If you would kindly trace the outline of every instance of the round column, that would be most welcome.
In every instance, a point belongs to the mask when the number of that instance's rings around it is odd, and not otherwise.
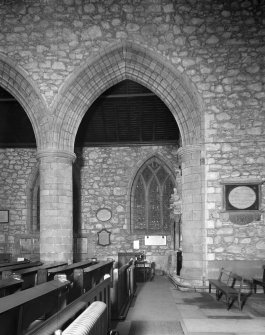
[[[197,145],[188,145],[179,149],[178,154],[180,158],[182,170],[182,257],[183,255],[182,266],[180,277],[184,280],[196,285],[201,285],[205,275],[205,240],[204,217],[204,160],[201,154],[201,146]]]
[[[40,164],[39,170],[40,172],[40,259],[44,262],[66,262],[69,264],[73,262],[73,201],[72,178],[72,165],[76,154],[63,151],[44,150],[38,152],[38,157]]]

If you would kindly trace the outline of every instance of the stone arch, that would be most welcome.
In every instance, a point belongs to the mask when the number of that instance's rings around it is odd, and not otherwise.
[[[44,101],[41,96],[41,94],[37,91],[25,72],[11,61],[4,56],[0,54],[0,85],[12,95],[21,105],[28,116],[32,125],[35,136],[36,142],[38,147],[41,147],[44,138],[48,132],[49,128],[48,120],[47,115],[47,108]]]
[[[73,151],[75,136],[82,119],[91,104],[106,90],[112,86],[125,79],[129,79],[145,86],[156,94],[168,107],[174,116],[179,127],[183,145],[198,143],[202,142],[202,110],[200,98],[192,84],[186,77],[177,71],[174,67],[159,56],[141,46],[130,42],[125,42],[104,50],[96,57],[91,60],[69,78],[65,85],[60,91],[57,101],[53,107],[56,111],[57,119],[53,126],[53,136],[58,138],[60,150]]]

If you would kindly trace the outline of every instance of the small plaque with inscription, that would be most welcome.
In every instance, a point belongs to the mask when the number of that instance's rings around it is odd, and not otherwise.
[[[225,209],[234,211],[259,210],[259,184],[226,184],[225,187]]]

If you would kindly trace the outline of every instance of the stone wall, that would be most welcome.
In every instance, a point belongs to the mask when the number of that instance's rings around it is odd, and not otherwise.
[[[262,182],[265,178],[264,161],[265,163],[265,143],[261,140],[254,141],[242,140],[242,142],[226,143],[216,143],[208,145],[207,158],[208,167],[207,180],[207,203],[208,215],[207,219],[208,235],[207,241],[208,251],[208,259],[212,264],[213,270],[217,270],[221,263],[228,264],[228,261],[234,261],[241,264],[241,272],[243,267],[247,268],[252,276],[256,273],[261,274],[261,267],[264,260],[265,246],[265,235],[264,216],[265,188],[263,183],[260,187],[261,191],[260,207],[261,211],[253,220],[246,220],[246,223],[242,225],[233,222],[228,212],[224,210],[223,186],[222,182],[233,181],[238,183],[255,181]]]
[[[34,259],[39,257],[39,235],[30,231],[30,207],[28,201],[32,178],[35,173],[37,168],[36,149],[19,149],[0,149],[0,209],[9,210],[9,223],[0,223],[0,253],[11,253],[13,257],[19,256],[28,257]]]
[[[52,112],[46,118],[40,117],[41,122],[52,121],[55,106],[64,85],[71,83],[70,79],[104,50],[124,41],[140,45],[162,59],[187,79],[187,85],[192,86],[201,99],[203,115],[201,114],[203,134],[201,163],[205,165],[205,183],[203,191],[206,196],[203,224],[204,234],[206,238],[205,256],[209,266],[217,260],[261,259],[264,251],[264,238],[262,234],[264,222],[263,213],[260,221],[239,227],[228,221],[226,216],[221,213],[222,193],[221,181],[227,179],[235,179],[243,181],[254,179],[264,180],[264,167],[265,103],[264,80],[265,10],[262,0],[248,0],[222,1],[216,0],[147,0],[121,1],[107,0],[103,2],[75,0],[37,0],[1,0],[0,5],[1,20],[0,45],[0,58],[23,70],[27,78],[41,95]],[[118,207],[125,226],[124,208]],[[85,194],[83,198],[93,200],[93,195]],[[263,187],[261,206],[264,206],[264,186]],[[86,216],[81,223],[85,225]],[[12,79],[10,87],[14,84]]]
[[[81,215],[79,221],[78,216],[79,212],[74,212],[74,225],[78,226],[78,236],[83,237],[82,242],[79,238],[79,243],[84,244],[81,248],[81,253],[83,257],[96,257],[105,259],[109,257],[116,259],[118,252],[134,252],[133,245],[134,240],[140,240],[140,249],[135,252],[144,251],[150,260],[154,260],[158,268],[167,270],[169,255],[174,254],[173,233],[167,235],[167,246],[145,246],[144,241],[144,235],[138,235],[131,232],[130,221],[130,191],[136,172],[145,161],[152,156],[155,155],[164,160],[167,165],[175,172],[178,170],[179,164],[177,157],[177,147],[171,146],[144,146],[142,147],[134,146],[132,147],[118,147],[114,148],[110,147],[84,148],[78,153],[75,169],[81,171],[75,174],[75,184],[80,185],[81,189],[77,185],[74,197],[80,198],[80,211]],[[111,244],[108,246],[102,246],[98,245],[98,232],[105,227],[110,233]],[[102,222],[97,218],[96,213],[101,208],[107,208],[111,210],[112,216],[110,220]]]

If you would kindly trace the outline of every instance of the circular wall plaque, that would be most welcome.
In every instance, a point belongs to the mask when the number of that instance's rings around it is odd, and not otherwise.
[[[96,216],[98,220],[103,221],[107,221],[111,219],[112,215],[112,213],[110,209],[106,208],[102,208],[98,210]]]
[[[228,199],[231,205],[237,209],[246,209],[252,206],[255,202],[257,197],[255,191],[251,188],[247,186],[237,186],[231,190],[228,196]]]

